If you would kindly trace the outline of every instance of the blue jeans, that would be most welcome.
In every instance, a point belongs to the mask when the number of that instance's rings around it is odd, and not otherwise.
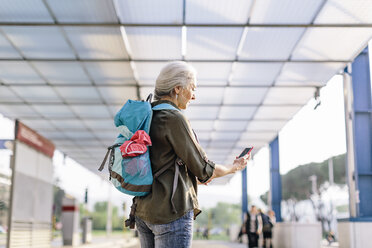
[[[138,217],[136,215],[135,218],[136,224],[139,235],[141,246],[141,248],[187,248],[191,247],[192,236],[193,232],[193,209],[180,218],[172,222],[165,224],[153,224],[147,223]]]

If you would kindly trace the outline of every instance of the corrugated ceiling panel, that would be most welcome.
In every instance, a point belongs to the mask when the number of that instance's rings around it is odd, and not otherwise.
[[[280,81],[276,81],[275,84],[276,86],[280,85],[278,86],[315,86],[319,87],[323,86],[328,82],[326,81],[292,81],[284,80],[286,81],[281,80]]]
[[[302,107],[303,106],[260,106],[257,111],[255,115],[255,119],[282,119],[287,121],[288,120],[293,117],[294,114],[299,111]]]
[[[92,130],[101,129],[109,129],[116,130],[116,128],[112,119],[107,119],[103,120],[83,120],[87,127],[91,128]]]
[[[304,36],[293,52],[292,59],[307,60],[350,60],[354,58],[372,37],[372,28],[308,28]]]
[[[83,122],[81,120],[77,119],[71,119],[67,120],[62,119],[60,120],[51,120],[51,123],[58,128],[63,129],[86,129]]]
[[[224,104],[260,104],[263,100],[266,93],[268,89],[266,88],[261,88],[253,87],[249,88],[239,87],[229,87],[231,88],[226,88],[224,98]]]
[[[256,107],[238,107],[226,106],[222,106],[219,115],[219,119],[247,119],[247,120],[252,118],[254,113],[256,109]]]
[[[315,21],[316,24],[328,23],[332,24],[339,23],[372,23],[372,2],[367,0],[328,0],[322,9]]]
[[[38,71],[47,79],[49,83],[54,84],[89,84],[91,83],[89,79],[83,69],[80,63],[76,62],[33,62]]]
[[[43,105],[33,105],[33,106],[39,113],[45,117],[53,119],[54,118],[76,118],[76,117],[67,105],[61,105],[45,104]]]
[[[214,124],[215,130],[226,131],[242,131],[246,128],[248,121],[234,121],[216,120]]]
[[[217,28],[205,27],[191,27],[187,29],[187,46],[186,59],[207,59],[211,60],[216,59],[235,59],[237,48],[242,34],[243,28],[225,28],[221,27]]]
[[[165,59],[170,60],[181,59],[181,27],[126,27],[126,31],[130,45],[133,59]]]
[[[212,142],[218,140],[222,140],[235,141],[239,139],[241,135],[241,132],[226,132],[221,131],[217,132],[214,132],[211,134],[211,138]]]
[[[122,23],[145,23],[168,24],[173,24],[182,23],[183,5],[183,1],[179,0],[157,0],[159,1],[147,0],[136,1],[128,0],[120,0],[115,2],[116,4],[118,15]]]
[[[283,120],[283,121],[270,120],[270,121],[259,120],[255,120],[250,122],[249,123],[246,130],[249,131],[255,131],[253,132],[262,131],[270,131],[277,132],[285,125],[287,121]]]
[[[61,140],[54,140],[53,142],[57,147],[58,150],[62,150],[59,148],[66,147],[76,147],[76,145],[73,141],[68,139],[64,140],[60,139]]]
[[[230,149],[234,147],[235,143],[235,141],[213,141],[215,142],[211,142],[208,144],[208,148],[219,148]]]
[[[56,0],[47,0],[48,4],[59,22],[68,22],[72,23],[75,22],[79,23],[110,22],[117,22],[118,20],[112,0],[104,0],[106,1],[98,0],[78,0],[80,1],[72,0],[62,0],[64,1]]]
[[[25,105],[1,105],[0,103],[0,113],[7,117],[12,118],[18,118],[35,117],[39,117],[41,116],[30,107],[31,106]]]
[[[18,52],[10,43],[0,32],[0,58],[21,58],[20,54]]]
[[[68,138],[75,139],[76,139],[93,138],[95,138],[94,137],[93,133],[87,130],[86,131],[82,130],[75,130],[77,131],[69,130],[70,131],[64,130],[63,132]]]
[[[143,100],[147,99],[148,95],[151,93],[152,93],[154,97],[154,87],[140,87],[140,94],[141,100]],[[153,100],[154,102],[154,98],[153,96]]]
[[[29,127],[36,130],[38,129],[49,130],[54,130],[56,129],[49,120],[35,119],[37,120],[22,120],[22,123],[26,124]]]
[[[285,60],[289,58],[296,44],[301,37],[305,30],[305,28],[249,28],[244,43],[242,50],[239,55],[239,59],[270,59]]]
[[[279,1],[275,0],[260,0],[255,2],[254,9],[250,19],[250,23],[255,24],[266,23],[301,24],[309,24],[317,13],[323,1],[324,0],[304,0],[300,1],[296,0],[283,0]]]
[[[248,131],[250,132],[245,132],[241,134],[241,140],[248,140],[246,141],[253,140],[257,140],[270,141],[275,138],[278,134],[277,132],[260,132]]]
[[[31,58],[75,58],[73,53],[62,34],[57,27],[2,27],[3,31],[9,38],[21,51],[26,57]]]
[[[85,62],[84,64],[89,74],[96,84],[117,85],[122,85],[131,84],[135,83],[132,70],[130,66],[129,62]]]
[[[240,150],[241,150],[246,147],[253,146],[254,148],[253,153],[259,150],[259,149],[267,144],[267,142],[261,141],[254,140],[250,141],[240,141],[236,143],[235,148],[240,148]],[[234,159],[234,157],[233,157],[229,159]]]
[[[5,83],[10,84],[15,84],[19,83],[26,84],[34,84],[36,83],[41,84],[45,83],[44,81],[37,73],[27,62],[19,61],[1,61],[0,64],[0,80]]]
[[[197,73],[196,77],[197,79],[197,84],[198,86],[205,85],[221,85],[223,86],[227,84],[227,82],[229,75],[231,71],[232,63],[220,62],[212,62],[208,63],[202,62],[191,62],[190,64],[196,69]]]
[[[116,86],[111,86],[109,87],[98,87],[98,89],[102,96],[108,104],[109,103],[124,104],[128,99],[132,99],[133,100],[137,99],[137,91],[136,87],[128,87],[122,86],[124,87]]]
[[[119,28],[111,27],[64,27],[65,30],[73,46],[76,50],[80,58],[85,59],[124,59],[128,58],[128,54],[125,48],[122,36]]]
[[[111,117],[107,109],[104,105],[100,104],[101,105],[95,105],[91,104],[93,105],[70,105],[73,110],[76,114],[82,118],[111,118]]]
[[[65,134],[63,132],[59,131],[44,131],[43,130],[39,131],[40,134],[46,138],[51,140],[56,139],[65,139],[67,138]]]
[[[3,102],[22,102],[22,100],[11,91],[8,87],[0,85],[0,103]]]
[[[213,129],[214,121],[205,120],[203,121],[191,120],[190,122],[192,127],[194,128],[197,134],[198,132],[199,131],[211,131]]]
[[[286,88],[283,87],[277,88],[274,87],[269,89],[268,93],[265,98],[263,104],[300,104],[305,105],[309,100],[311,98],[314,96],[315,88],[292,88],[294,87]]]
[[[81,102],[98,103],[96,104],[102,103],[102,102],[99,95],[97,91],[94,87],[89,86],[85,87],[68,87],[65,86],[61,87],[55,87],[55,88],[59,94],[66,102],[71,103],[83,103]]]
[[[42,0],[0,0],[0,21],[3,22],[54,22],[50,15]]]
[[[224,87],[197,87],[195,93],[195,97],[196,99],[191,103],[192,105],[203,104],[221,104],[223,100],[225,89]]]
[[[219,106],[214,107],[206,106],[201,107],[201,106],[190,105],[184,112],[188,119],[207,119],[214,120],[217,118],[219,111]]]
[[[93,136],[92,139],[88,142],[85,140],[80,140],[78,139],[73,141],[76,143],[76,144],[82,147],[97,147],[103,146],[104,141],[97,139],[96,140]],[[106,138],[107,146],[105,144],[105,148],[106,147],[112,144],[114,140],[111,139],[107,140]]]
[[[233,69],[231,85],[265,85],[267,86],[272,85],[275,79],[279,73],[284,63],[267,63],[235,63],[234,69]]]
[[[155,85],[156,78],[157,78],[161,70],[167,63],[165,62],[134,62],[135,68],[136,68],[140,85]]]
[[[96,132],[95,135],[96,136],[99,138],[101,138],[105,139],[109,138],[113,140],[118,136],[118,132],[117,131],[113,129],[113,130],[104,131]]]
[[[253,1],[251,0],[206,0],[202,1],[198,0],[187,0],[186,3],[186,23],[209,24],[243,24],[247,23],[248,19],[249,12]]]
[[[343,63],[286,63],[284,66],[280,75],[277,79],[277,81],[283,81],[304,82],[323,82],[324,84],[335,74],[345,66],[347,66]]]
[[[211,133],[212,132],[206,131],[198,131],[197,133],[195,132],[199,141],[204,140],[209,140]]]
[[[55,92],[52,87],[46,86],[11,86],[12,89],[21,97],[29,102],[61,102],[61,100],[57,94]]]

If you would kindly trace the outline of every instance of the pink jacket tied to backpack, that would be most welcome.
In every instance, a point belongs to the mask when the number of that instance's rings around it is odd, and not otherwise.
[[[147,151],[147,146],[151,146],[152,145],[150,137],[146,132],[142,130],[137,130],[134,134],[130,140],[126,141],[120,146],[120,150],[122,155],[122,157],[134,157],[143,154]]]

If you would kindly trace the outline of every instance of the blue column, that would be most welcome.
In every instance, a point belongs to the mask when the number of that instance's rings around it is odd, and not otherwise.
[[[353,96],[354,116],[353,121],[354,131],[354,141],[355,147],[354,152],[356,167],[355,172],[357,188],[359,191],[359,211],[357,211],[357,217],[361,218],[372,217],[372,138],[372,96],[369,62],[368,49],[366,48],[354,61],[352,64],[352,78]]]
[[[244,214],[248,209],[248,200],[247,183],[247,170],[246,168],[241,172],[242,174],[242,218],[244,218]]]
[[[275,213],[277,222],[281,222],[282,221],[281,214],[281,209],[282,191],[281,178],[279,170],[279,148],[278,137],[276,137],[270,144],[270,154],[271,158],[270,163],[270,183],[271,195],[270,193],[271,201],[271,205],[272,209]]]

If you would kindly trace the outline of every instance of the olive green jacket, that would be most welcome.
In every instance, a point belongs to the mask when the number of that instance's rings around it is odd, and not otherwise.
[[[152,224],[165,224],[173,221],[181,217],[190,210],[194,210],[194,219],[201,211],[199,208],[197,197],[197,178],[202,182],[206,182],[213,174],[215,164],[207,158],[205,153],[199,144],[194,134],[188,121],[179,110],[163,110],[153,111],[153,115],[150,132],[152,144],[150,148],[150,155],[152,166],[153,174],[163,167],[173,163],[172,166],[155,179],[152,185],[152,191],[149,195],[142,197],[137,197],[136,215],[143,220]],[[178,183],[173,200],[176,212],[172,211],[171,197],[175,172],[175,162],[178,157],[186,164],[179,166],[179,174]],[[172,102],[163,100],[153,103],[153,106],[163,103],[168,103],[176,107]]]

